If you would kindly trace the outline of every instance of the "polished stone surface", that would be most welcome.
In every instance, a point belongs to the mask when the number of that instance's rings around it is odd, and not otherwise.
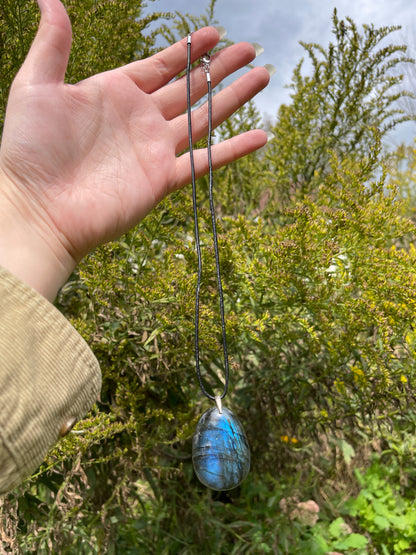
[[[221,415],[215,406],[204,413],[198,423],[193,439],[192,457],[195,472],[202,483],[211,489],[221,491],[235,488],[244,480],[248,473],[250,466],[250,453],[246,435],[238,419],[230,410],[223,408]]]

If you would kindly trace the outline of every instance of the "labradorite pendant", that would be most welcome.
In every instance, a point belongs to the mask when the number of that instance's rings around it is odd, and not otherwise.
[[[200,481],[206,486],[217,491],[229,490],[238,486],[247,476],[250,466],[250,453],[247,438],[243,428],[238,419],[229,409],[214,407],[205,412],[199,421],[193,438],[192,457],[195,472]]]

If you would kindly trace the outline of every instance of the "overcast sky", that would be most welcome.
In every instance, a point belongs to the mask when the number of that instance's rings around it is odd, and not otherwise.
[[[293,69],[305,52],[298,41],[317,42],[326,46],[331,39],[331,17],[335,6],[340,19],[350,15],[357,25],[372,23],[376,26],[401,25],[403,29],[391,35],[398,42],[404,42],[409,45],[411,55],[416,58],[416,0],[234,0],[217,0],[215,14],[218,23],[226,28],[228,38],[234,42],[245,41],[261,43],[265,51],[255,60],[255,65],[270,63],[276,67],[276,72],[266,90],[256,96],[256,103],[262,114],[275,118],[279,104],[289,101],[289,93],[285,86],[290,82]],[[177,11],[198,15],[206,12],[208,0],[156,0],[148,6],[155,11]],[[416,123],[403,124],[399,138],[408,140],[416,135]]]

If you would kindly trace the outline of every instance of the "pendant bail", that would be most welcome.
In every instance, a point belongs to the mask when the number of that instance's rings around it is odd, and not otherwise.
[[[220,396],[218,395],[216,396],[215,397],[215,402],[219,413],[222,414],[222,401]]]
[[[201,62],[201,69],[205,72],[206,76],[207,82],[211,82],[210,68],[210,64],[211,58],[209,54],[205,54],[201,59],[200,64]]]

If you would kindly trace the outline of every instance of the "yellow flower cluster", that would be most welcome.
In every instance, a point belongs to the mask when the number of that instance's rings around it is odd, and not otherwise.
[[[280,438],[281,441],[285,443],[290,444],[288,443],[297,444],[298,442],[298,440],[296,438],[287,436],[288,435],[282,435]]]

